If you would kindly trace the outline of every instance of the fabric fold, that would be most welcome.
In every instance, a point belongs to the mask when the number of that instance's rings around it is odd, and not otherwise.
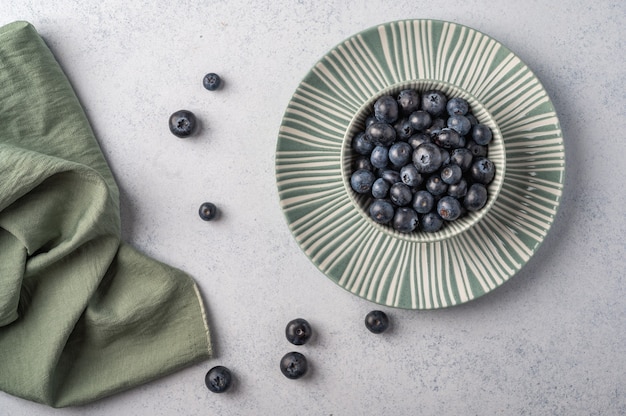
[[[0,28],[0,389],[10,394],[56,407],[83,404],[141,384],[210,357],[211,343],[203,302],[193,279],[185,273],[146,256],[120,240],[119,191],[82,108],[67,78],[35,28],[27,22],[15,22]]]

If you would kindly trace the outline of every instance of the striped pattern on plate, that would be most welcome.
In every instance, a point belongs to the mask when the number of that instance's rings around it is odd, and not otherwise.
[[[324,274],[348,291],[378,304],[409,309],[434,309],[464,303],[491,291],[512,277],[533,255],[551,227],[561,198],[565,165],[562,135],[557,116],[546,91],[531,70],[513,53],[494,39],[463,25],[436,20],[408,20],[384,24],[364,31],[339,44],[324,56],[304,78],[288,104],[279,133],[276,154],[276,174],[281,206],[290,229],[301,249]],[[349,171],[349,142],[364,109],[384,92],[415,83],[419,85],[442,85],[463,93],[482,109],[486,120],[494,120],[500,132],[506,166],[497,198],[480,219],[466,229],[437,236],[404,237],[368,219],[346,180]]]

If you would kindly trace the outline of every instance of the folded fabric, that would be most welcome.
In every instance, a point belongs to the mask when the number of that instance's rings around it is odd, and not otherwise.
[[[203,302],[195,282],[183,272],[147,257],[120,240],[119,191],[77,97],[53,55],[32,25],[26,22],[15,22],[0,28],[0,391],[56,407],[83,404],[141,384],[210,357],[211,346]]]

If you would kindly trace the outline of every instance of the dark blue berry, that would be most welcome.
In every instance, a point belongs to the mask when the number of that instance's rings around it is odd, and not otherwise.
[[[185,110],[180,110],[175,112],[170,116],[169,121],[169,128],[172,133],[176,136],[182,138],[188,137],[194,133],[196,129],[197,125],[197,121],[195,115],[191,111]]]
[[[420,100],[420,95],[416,90],[412,89],[407,89],[400,91],[397,98],[398,106],[401,113],[407,115],[415,111],[419,108]]]
[[[310,339],[312,334],[312,330],[310,325],[307,320],[301,318],[297,318],[289,322],[286,327],[285,332],[286,337],[289,342],[295,345],[303,345]]]
[[[404,233],[408,233],[412,232],[417,228],[418,224],[418,215],[416,211],[409,207],[403,206],[396,209],[392,224],[394,229],[400,232]]]
[[[389,150],[388,146],[376,145],[372,151],[370,156],[370,160],[373,166],[377,168],[385,168],[389,163]]]
[[[448,186],[441,178],[439,174],[430,175],[426,181],[425,186],[426,190],[435,196],[443,195],[447,192]]]
[[[406,141],[415,149],[420,145],[424,143],[428,143],[432,142],[430,135],[428,135],[424,133],[416,133],[409,137],[410,138]]]
[[[431,212],[424,214],[420,223],[422,231],[426,232],[430,232],[430,233],[439,231],[443,225],[443,220],[435,211],[431,211]]]
[[[352,189],[356,192],[360,194],[365,194],[370,192],[372,184],[373,184],[376,178],[373,172],[363,169],[355,171],[351,176],[351,180],[350,181]]]
[[[360,156],[355,159],[354,164],[353,166],[355,171],[361,169],[372,171],[374,170],[374,166],[371,164],[370,157],[368,156]]]
[[[389,191],[389,195],[390,199],[395,205],[399,207],[407,205],[411,203],[413,196],[412,190],[409,186],[402,182],[395,182],[391,187]]]
[[[388,155],[388,159],[393,165],[397,167],[401,167],[405,165],[410,162],[413,154],[413,149],[409,143],[405,142],[396,142],[389,148]]]
[[[467,181],[463,178],[461,178],[458,183],[453,184],[449,184],[447,192],[448,194],[449,195],[456,198],[462,198],[467,194],[468,186]]]
[[[433,136],[437,134],[443,129],[447,127],[447,124],[445,119],[441,118],[438,118],[434,119],[430,126],[424,132],[430,135]]]
[[[367,139],[365,132],[361,132],[353,139],[352,146],[353,150],[357,153],[361,155],[370,155],[372,151],[375,146],[372,142]]]
[[[439,116],[443,114],[446,110],[447,102],[447,98],[445,94],[441,91],[437,90],[432,90],[425,92],[422,96],[422,109],[434,116]]]
[[[389,328],[390,322],[388,317],[386,313],[379,310],[375,310],[368,313],[365,318],[365,325],[368,330],[373,333],[378,334],[385,332]]]
[[[392,185],[397,182],[402,182],[401,174],[398,171],[390,169],[385,169],[380,172],[380,177],[381,177],[391,185]]]
[[[393,218],[395,214],[395,210],[393,206],[389,201],[382,199],[378,199],[373,201],[370,205],[369,210],[370,217],[376,222],[382,224],[386,224],[390,222]]]
[[[396,139],[398,140],[407,141],[414,132],[414,130],[409,120],[405,119],[399,119],[394,125],[396,132]]]
[[[281,371],[287,378],[292,379],[299,379],[307,373],[308,367],[308,363],[306,357],[302,354],[296,351],[287,353],[283,356],[280,362],[280,367]]]
[[[438,201],[437,206],[437,212],[442,219],[449,221],[453,221],[460,217],[461,213],[461,205],[459,201],[455,198],[451,196],[444,196]]]
[[[387,95],[379,98],[374,104],[374,114],[377,119],[381,122],[386,123],[393,123],[397,120],[399,116],[399,112],[398,103],[392,96]]]
[[[442,180],[449,185],[458,183],[462,178],[463,173],[459,165],[453,164],[449,164],[442,169],[440,175]]]
[[[381,122],[374,122],[367,127],[365,131],[367,139],[371,142],[376,145],[388,146],[392,144],[396,139],[396,131],[394,127],[390,124]]]
[[[493,162],[489,159],[484,157],[480,157],[475,159],[470,169],[471,178],[476,182],[484,184],[489,184],[493,179],[495,175],[495,166]]]
[[[414,188],[418,186],[423,182],[423,178],[415,166],[411,162],[401,168],[400,172],[400,176],[403,182],[410,187]]]
[[[217,209],[216,205],[210,202],[206,202],[202,204],[201,205],[199,209],[199,215],[202,220],[206,221],[210,221],[216,218],[218,213],[218,209]]]
[[[483,124],[477,124],[473,126],[471,134],[473,140],[479,145],[487,145],[492,139],[492,133],[491,129],[487,126]]]
[[[438,146],[433,143],[423,143],[415,149],[412,159],[414,164],[420,173],[431,173],[436,171],[442,166],[442,160],[441,153]]]
[[[487,201],[488,193],[485,185],[479,183],[475,183],[470,186],[465,197],[463,201],[464,207],[469,211],[477,211],[484,207]]]
[[[434,138],[434,142],[441,147],[446,149],[450,149],[459,147],[461,142],[461,135],[456,130],[449,128],[443,128],[436,134]]]
[[[364,128],[366,129],[372,124],[378,122],[374,114],[372,114],[366,118],[364,124]]]
[[[415,131],[423,131],[429,127],[430,127],[432,123],[432,119],[431,115],[427,112],[422,110],[418,110],[410,114],[408,121]]]
[[[462,115],[453,115],[448,118],[447,123],[447,127],[448,127],[456,131],[461,135],[465,135],[469,133],[472,127],[470,120],[466,117]]]
[[[384,178],[380,177],[375,180],[372,186],[371,191],[372,196],[377,199],[381,199],[387,197],[391,186],[389,182],[387,182]]]
[[[477,144],[474,140],[469,140],[467,144],[466,143],[466,147],[471,153],[474,157],[483,157],[487,156],[487,152],[488,150],[486,145],[481,145]]]
[[[465,115],[469,110],[469,106],[468,102],[464,99],[460,97],[455,97],[448,100],[446,107],[447,111],[449,115]]]
[[[463,172],[467,171],[471,166],[473,160],[473,156],[470,149],[464,148],[459,148],[453,150],[450,156],[450,163],[455,164],[459,166]]]
[[[425,190],[420,190],[415,193],[412,203],[412,208],[418,213],[423,214],[427,213],[433,210],[435,203],[435,199],[433,195],[429,192]]]
[[[209,73],[204,76],[203,81],[203,85],[207,90],[212,91],[217,90],[221,85],[221,80],[220,76],[214,73]]]
[[[223,366],[215,366],[208,371],[205,377],[205,383],[207,387],[211,392],[218,393],[222,393],[227,391],[231,387],[232,383],[232,375],[229,369]]]

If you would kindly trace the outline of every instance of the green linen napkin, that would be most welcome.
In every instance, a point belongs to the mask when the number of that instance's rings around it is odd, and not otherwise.
[[[58,63],[33,26],[26,22],[15,22],[0,28],[0,391],[56,407],[83,404],[141,384],[210,357],[211,346],[203,302],[195,282],[185,273],[147,257],[120,240],[119,192],[78,99]]]

